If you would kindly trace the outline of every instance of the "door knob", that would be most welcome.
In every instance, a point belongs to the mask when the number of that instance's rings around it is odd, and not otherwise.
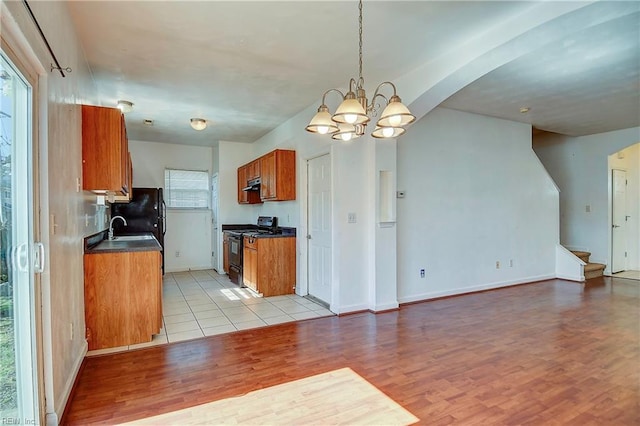
[[[613,228],[619,228],[620,226],[621,225],[617,225],[613,224],[613,226],[612,224]]]
[[[309,240],[312,239],[311,235],[307,235],[307,237],[305,237]]]

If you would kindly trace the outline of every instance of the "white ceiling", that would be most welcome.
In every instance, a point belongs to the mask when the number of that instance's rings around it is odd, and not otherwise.
[[[332,87],[345,88],[350,77],[357,77],[357,1],[203,1],[71,1],[69,7],[104,106],[114,106],[119,98],[134,102],[134,111],[126,115],[129,139],[211,146],[221,140],[251,143],[310,105],[317,104],[323,92]],[[640,125],[640,2],[610,3],[610,8],[626,8],[620,17],[587,28],[581,27],[570,35],[519,57],[487,73],[445,101],[442,106],[530,123],[541,129],[573,135],[589,134]],[[396,79],[452,52],[505,22],[525,14],[540,2],[461,1],[364,1],[364,76],[370,93],[380,81]],[[201,133],[190,129],[189,119],[193,117],[207,118],[211,125]],[[525,115],[517,112],[520,106],[530,106],[531,112]],[[144,119],[155,120],[152,128],[142,124]]]

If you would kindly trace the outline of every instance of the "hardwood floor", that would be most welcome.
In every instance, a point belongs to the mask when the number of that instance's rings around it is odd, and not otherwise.
[[[404,306],[400,310],[376,315],[367,313],[297,322],[87,359],[64,419],[65,424],[116,423],[138,419],[241,394],[348,366],[420,419],[420,424],[545,425],[640,425],[640,286],[637,281],[602,277],[583,284],[554,280]]]

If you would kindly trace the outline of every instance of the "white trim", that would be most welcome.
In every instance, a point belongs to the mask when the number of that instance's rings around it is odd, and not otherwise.
[[[352,305],[344,306],[338,308],[333,305],[330,306],[330,310],[335,313],[340,314],[345,314],[355,312],[365,311],[369,311],[370,309],[368,305],[364,304],[360,304],[356,305]]]
[[[424,293],[408,297],[399,298],[399,303],[407,303],[430,300],[431,299],[443,297],[459,295],[476,292],[495,289],[517,285],[529,284],[538,281],[548,280],[557,278],[555,275],[539,275],[511,281],[504,281],[485,284],[450,290],[436,292]]]
[[[584,282],[585,280],[585,276],[583,275],[577,278],[572,276],[565,276],[560,274],[555,278],[571,281],[580,282]]]
[[[373,313],[374,312],[378,312],[391,310],[400,308],[399,307],[399,303],[397,302],[391,302],[393,303],[389,303],[377,305],[372,308]]]

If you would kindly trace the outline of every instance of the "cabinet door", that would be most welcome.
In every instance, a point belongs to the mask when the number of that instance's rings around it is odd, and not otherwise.
[[[256,248],[246,247],[243,250],[243,284],[255,291],[259,292],[257,280],[258,272],[258,251]]]
[[[146,251],[142,252],[128,252],[130,259],[127,280],[127,288],[129,304],[127,318],[127,331],[129,344],[149,342],[154,334],[158,334],[158,307],[161,302],[158,298],[159,294],[157,286],[159,281],[158,275],[160,272],[158,252],[154,251]]]
[[[223,234],[223,268],[224,272],[228,273],[229,269],[229,238],[226,232],[224,233]]]
[[[262,200],[270,200],[276,198],[276,152],[274,151],[261,157],[261,183],[260,196]]]
[[[259,159],[251,162],[248,166],[248,174],[247,179],[250,180],[255,179],[261,177],[261,166],[260,161]]]
[[[85,319],[87,332],[88,348],[90,350],[128,345],[128,335],[122,331],[127,329],[128,319],[128,307],[129,299],[127,270],[129,269],[129,258],[128,253],[110,253],[108,254],[92,254],[84,255],[85,297]]]
[[[238,199],[238,203],[243,204],[248,204],[248,193],[242,190],[247,184],[247,170],[246,166],[238,167],[237,173],[238,179],[237,177]]]
[[[125,195],[129,192],[127,159],[128,153],[128,143],[122,114],[119,109],[82,105],[82,150],[83,172],[83,189],[98,192],[110,192]]]

